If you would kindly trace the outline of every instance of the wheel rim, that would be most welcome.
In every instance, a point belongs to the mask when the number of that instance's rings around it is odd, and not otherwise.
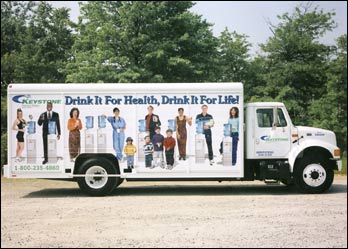
[[[105,186],[108,180],[107,172],[106,171],[103,167],[99,166],[92,166],[86,171],[86,175],[85,180],[86,184],[91,188],[95,189],[99,189]],[[87,176],[89,175],[99,175],[97,176]]]
[[[317,187],[321,185],[325,182],[326,178],[326,171],[324,167],[322,165],[318,164],[309,164],[311,165],[307,165],[303,171],[303,179],[306,184],[312,187]]]

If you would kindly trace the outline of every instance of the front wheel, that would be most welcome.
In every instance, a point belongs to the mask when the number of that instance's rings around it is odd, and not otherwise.
[[[113,174],[117,174],[116,168],[109,160],[101,158],[96,159],[92,159],[84,162],[81,166],[78,172],[80,174],[85,175],[85,177],[78,177],[77,181],[79,186],[81,190],[90,195],[95,196],[103,196],[109,194],[118,184],[122,180],[118,177],[108,175]]]
[[[308,193],[321,193],[329,189],[332,184],[334,176],[334,171],[329,165],[329,161],[324,159],[304,158],[299,162],[298,167],[295,168],[294,177],[294,182],[296,186],[301,192]]]

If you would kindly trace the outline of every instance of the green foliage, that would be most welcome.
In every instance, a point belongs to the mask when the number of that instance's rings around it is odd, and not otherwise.
[[[247,35],[241,35],[236,32],[229,32],[226,28],[221,34],[219,38],[218,55],[217,60],[217,68],[216,66],[217,76],[216,74],[217,81],[226,82],[245,82],[248,75],[249,64],[248,59],[249,57],[248,52],[251,45],[247,40]]]
[[[1,167],[2,169],[3,165],[7,164],[7,154],[8,156],[7,151],[7,133],[1,135]]]
[[[312,105],[310,106],[309,113],[314,125],[323,128],[333,130],[336,134],[338,145],[343,151],[347,151],[347,35],[343,35],[337,39],[337,49],[334,60],[330,61],[328,70],[326,71],[327,81],[323,87],[324,93],[320,99],[313,101]]]
[[[217,39],[213,37],[209,24],[202,20],[200,16],[194,14],[188,11],[193,6],[193,2],[120,2],[92,1],[81,5],[81,14],[79,23],[77,27],[78,33],[73,49],[73,60],[66,64],[67,82],[95,82],[99,80],[107,82],[199,82],[211,80],[213,73],[210,69],[211,60],[217,45]]]
[[[69,18],[69,10],[65,8],[54,9],[51,5],[43,1],[38,3],[30,2],[19,2],[5,1],[0,3],[2,7],[1,12],[2,24],[1,33],[2,54],[1,63],[1,82],[9,83],[12,82],[34,82],[38,83],[43,82],[65,82],[65,74],[59,69],[64,67],[66,62],[71,56],[71,48],[74,41],[71,28],[72,24]]]

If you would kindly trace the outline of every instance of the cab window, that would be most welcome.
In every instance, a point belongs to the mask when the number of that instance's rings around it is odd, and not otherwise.
[[[273,123],[277,124],[278,127],[285,127],[287,126],[287,122],[286,121],[285,116],[281,108],[279,108],[277,109],[278,115],[278,119],[280,120],[274,121],[273,114],[273,109],[271,108],[264,109],[257,109],[257,113],[258,127],[265,128],[272,127]]]

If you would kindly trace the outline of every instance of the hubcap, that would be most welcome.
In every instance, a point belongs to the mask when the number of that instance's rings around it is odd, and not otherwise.
[[[306,184],[312,187],[317,187],[321,185],[325,182],[326,177],[326,173],[325,169],[322,165],[318,164],[308,164],[303,171],[303,179]]]
[[[85,178],[86,183],[90,188],[97,189],[104,187],[108,180],[107,172],[106,171],[103,167],[99,166],[92,166],[86,171],[86,175],[87,175]],[[95,175],[93,176],[87,176],[89,175]]]

